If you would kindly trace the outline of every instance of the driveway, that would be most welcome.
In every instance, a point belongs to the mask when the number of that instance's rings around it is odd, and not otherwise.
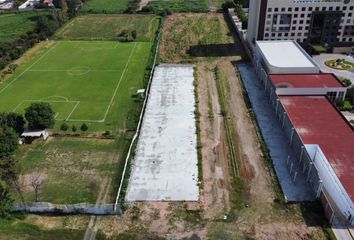
[[[322,72],[331,73],[335,74],[337,77],[341,77],[346,78],[351,80],[352,84],[354,84],[354,72],[349,71],[345,70],[338,70],[327,67],[324,62],[328,60],[338,59],[344,59],[351,62],[354,62],[354,58],[350,57],[346,55],[340,54],[319,54],[321,55],[316,55],[312,57],[319,66]]]

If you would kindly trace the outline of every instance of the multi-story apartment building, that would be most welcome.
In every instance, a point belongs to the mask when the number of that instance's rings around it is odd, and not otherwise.
[[[301,44],[305,48],[310,45],[321,45],[325,47],[339,49],[339,51],[351,51],[354,44],[354,0],[250,0],[250,4],[248,26],[247,37],[249,44],[254,44],[256,40],[295,40]]]

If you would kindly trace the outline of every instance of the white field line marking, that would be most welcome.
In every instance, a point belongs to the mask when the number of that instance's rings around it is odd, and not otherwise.
[[[126,72],[130,62],[136,46],[138,44],[135,42],[134,46],[131,52],[124,69],[119,80],[112,97],[106,111],[103,119],[101,120],[104,122],[106,118],[111,106],[113,102],[120,85],[121,82]]]
[[[64,121],[73,122],[86,122],[97,123],[101,123],[104,121],[102,120],[96,120],[82,119],[68,119]]]
[[[58,111],[55,115],[54,119],[58,120],[57,119],[58,115],[59,117],[59,113]]]
[[[76,101],[76,105],[75,105],[70,113],[67,117],[66,119],[67,121],[76,109],[78,106],[80,102],[81,101]]]
[[[59,98],[63,99],[67,102],[69,102],[68,98],[67,98],[63,96],[50,96],[40,99],[40,101],[44,101],[51,98]]]
[[[42,59],[50,52],[58,46],[60,42],[58,42],[54,45],[46,52],[40,57],[32,64],[25,70],[19,75],[15,78],[3,88],[0,90],[0,94],[1,93],[6,89],[13,83],[17,80],[25,73],[28,71],[36,64]]]

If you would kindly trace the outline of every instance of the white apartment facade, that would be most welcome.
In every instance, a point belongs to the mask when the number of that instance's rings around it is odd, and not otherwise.
[[[319,44],[328,47],[336,47],[349,48],[354,46],[354,0],[250,0],[249,18],[247,36],[248,43],[254,45],[256,40],[295,40],[303,46],[307,46],[310,44]]]

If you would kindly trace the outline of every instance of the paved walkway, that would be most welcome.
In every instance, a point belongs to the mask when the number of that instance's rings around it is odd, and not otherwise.
[[[350,57],[346,55],[340,54],[319,54],[321,55],[316,55],[312,57],[318,65],[319,65],[322,72],[331,73],[335,74],[337,77],[341,77],[346,78],[351,80],[352,84],[354,84],[354,72],[349,71],[345,70],[338,70],[327,67],[324,63],[324,62],[328,60],[339,59],[346,59],[347,61],[354,62],[354,58]]]
[[[309,201],[313,201],[315,198],[314,194],[310,186],[298,165],[297,161],[293,161],[294,165],[294,170],[298,172],[298,173],[295,183],[287,167],[287,160],[289,155],[291,159],[297,159],[294,152],[289,145],[289,142],[280,124],[277,119],[273,110],[264,92],[264,88],[258,79],[256,74],[252,65],[248,64],[238,64],[237,67],[240,72],[243,81],[247,91],[261,131],[269,150],[277,176],[283,192],[287,200],[291,202]]]

